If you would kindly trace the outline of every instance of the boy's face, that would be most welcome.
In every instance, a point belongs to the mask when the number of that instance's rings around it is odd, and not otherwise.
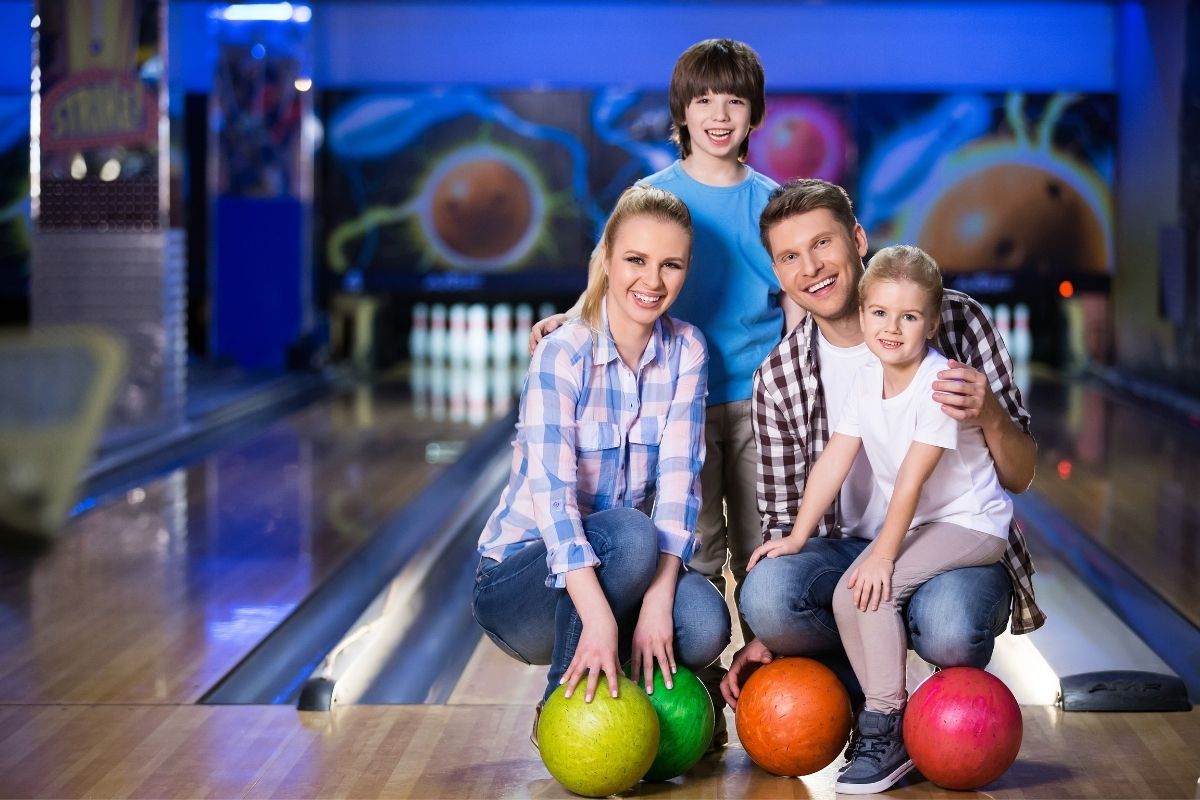
[[[930,298],[926,291],[912,281],[876,280],[870,284],[862,301],[861,322],[868,349],[887,366],[898,368],[911,367],[920,363],[926,353],[926,341],[935,334],[937,319],[929,314]]]
[[[684,121],[690,139],[692,154],[725,162],[737,160],[740,148],[750,131],[751,106],[749,100],[732,95],[709,92],[693,99],[686,108]]]
[[[853,232],[848,232],[829,209],[819,208],[783,219],[771,227],[767,233],[772,259],[772,267],[783,291],[795,302],[818,319],[839,320],[851,315],[858,317],[857,286],[863,270],[862,258],[867,253],[867,238],[861,226],[856,224]]]

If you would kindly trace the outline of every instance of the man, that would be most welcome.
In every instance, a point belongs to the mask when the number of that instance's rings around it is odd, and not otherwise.
[[[794,180],[774,191],[760,218],[761,237],[783,291],[809,313],[772,351],[753,377],[752,420],[759,453],[757,496],[765,541],[790,533],[808,473],[834,429],[856,368],[869,358],[859,317],[858,284],[867,250],[867,235],[854,216],[850,198],[841,187],[815,179]],[[756,637],[737,652],[720,688],[734,709],[748,670],[779,656],[804,655],[823,661],[839,675],[859,705],[862,693],[844,655],[831,608],[833,589],[844,572],[880,529],[888,500],[875,494],[869,465],[861,453],[837,499],[801,552],[759,562],[749,573],[741,590],[740,611]],[[1004,489],[1019,494],[1031,484],[1036,464],[1036,445],[1029,433],[1029,417],[1014,381],[1012,363],[1001,338],[980,306],[965,294],[946,290],[935,347],[950,359],[950,369],[939,373],[932,398],[949,417],[979,425]],[[1045,617],[1036,604],[1031,581],[1033,569],[1021,532],[1014,524],[1009,531],[1009,547],[1001,564],[952,570],[927,582],[913,595],[905,612],[910,644],[923,659],[938,666],[985,666],[1012,607],[1012,633],[1026,633],[1043,625]]]

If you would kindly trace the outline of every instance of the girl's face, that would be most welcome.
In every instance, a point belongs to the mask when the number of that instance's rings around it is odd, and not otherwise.
[[[615,333],[649,329],[676,299],[685,279],[689,263],[691,240],[687,231],[676,223],[643,215],[628,218],[620,224],[606,259],[608,280],[607,303],[609,322]]]
[[[887,367],[904,367],[918,365],[925,355],[928,339],[934,335],[937,321],[929,312],[929,298],[927,292],[909,280],[891,281],[878,280],[870,284],[862,300],[861,319],[867,347]]]

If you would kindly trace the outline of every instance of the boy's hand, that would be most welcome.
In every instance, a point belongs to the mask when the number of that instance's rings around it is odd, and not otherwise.
[[[854,592],[855,605],[862,611],[874,611],[878,609],[880,602],[890,599],[890,585],[894,567],[893,560],[872,554],[853,570],[848,581],[848,590]]]
[[[735,653],[727,672],[721,682],[720,687],[723,696],[730,708],[736,711],[742,685],[752,672],[759,667],[772,661],[775,655],[757,638],[750,641]]]
[[[569,315],[565,313],[558,313],[552,315],[533,324],[530,333],[528,345],[529,354],[532,355],[537,345],[542,338],[555,330],[567,321]]]

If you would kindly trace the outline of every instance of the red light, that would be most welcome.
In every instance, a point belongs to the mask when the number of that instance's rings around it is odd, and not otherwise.
[[[1060,296],[1064,298],[1069,298],[1073,296],[1074,292],[1074,288],[1072,282],[1064,279],[1059,285],[1058,288]]]
[[[1064,459],[1057,463],[1057,473],[1061,480],[1068,480],[1071,475],[1072,466],[1070,461]]]

